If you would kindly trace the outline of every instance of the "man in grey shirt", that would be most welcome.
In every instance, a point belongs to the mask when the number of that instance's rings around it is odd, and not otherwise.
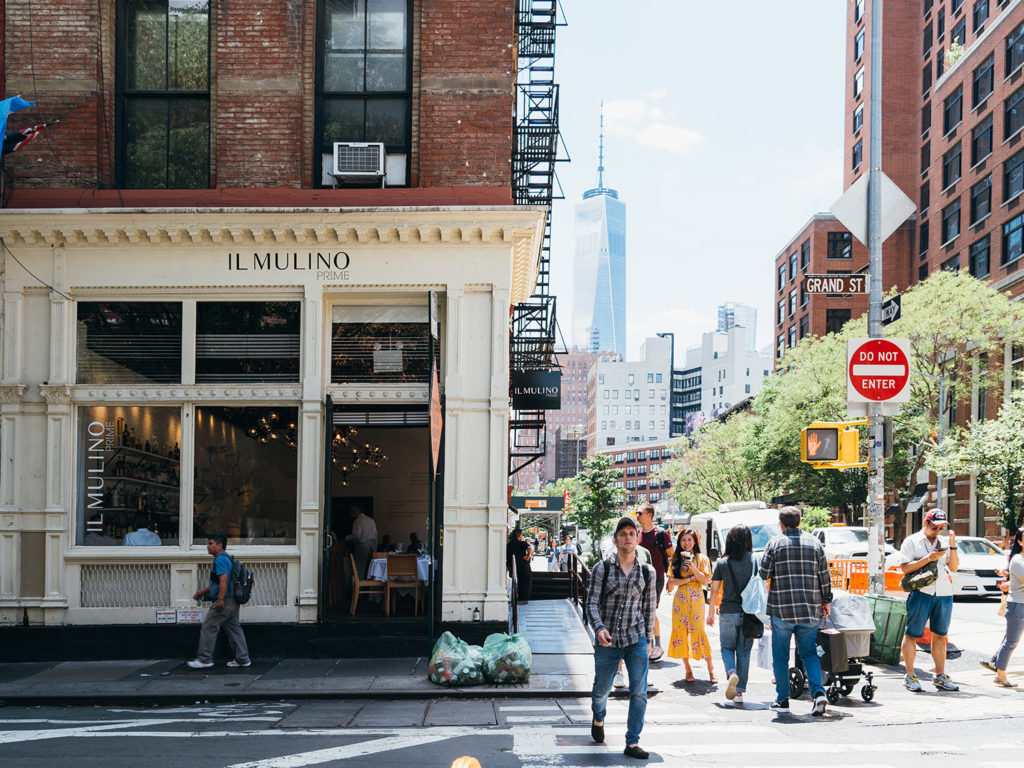
[[[586,616],[595,633],[595,677],[592,692],[592,736],[595,742],[603,743],[607,700],[619,661],[623,659],[628,673],[630,696],[627,720],[625,755],[639,759],[648,759],[649,753],[638,744],[646,712],[648,660],[647,638],[653,636],[656,602],[656,576],[653,566],[639,562],[637,555],[640,527],[632,517],[621,517],[617,524],[614,538],[617,552],[594,566],[586,603]]]

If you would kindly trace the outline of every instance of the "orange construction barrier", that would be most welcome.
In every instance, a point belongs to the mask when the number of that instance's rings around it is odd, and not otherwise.
[[[869,576],[866,560],[842,559],[835,559],[828,562],[833,588],[840,589],[856,594],[866,594],[869,587]]]

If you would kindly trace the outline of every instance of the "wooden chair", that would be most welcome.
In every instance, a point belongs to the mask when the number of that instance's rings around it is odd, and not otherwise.
[[[385,583],[381,581],[360,578],[353,553],[349,553],[349,557],[352,569],[353,576],[352,580],[353,588],[353,596],[350,611],[350,615],[354,615],[356,611],[359,595],[378,594],[385,597]],[[384,608],[387,610],[387,603]]]
[[[418,615],[419,601],[419,583],[417,567],[418,556],[414,554],[387,554],[388,579],[387,584],[386,611],[390,616],[390,611],[392,599],[392,590],[403,589],[412,589],[414,598],[414,615]]]

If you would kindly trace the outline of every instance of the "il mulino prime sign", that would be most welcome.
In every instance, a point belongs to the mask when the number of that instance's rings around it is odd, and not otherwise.
[[[242,272],[246,271],[279,272],[316,272],[316,279],[342,281],[349,279],[350,256],[345,250],[331,253],[311,252],[302,253],[296,252],[276,252],[228,253],[228,270]]]
[[[512,408],[519,411],[536,410],[560,410],[561,371],[527,370],[512,370],[510,374],[510,391],[512,399]]]

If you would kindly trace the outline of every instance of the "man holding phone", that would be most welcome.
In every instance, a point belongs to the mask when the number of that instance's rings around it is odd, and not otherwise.
[[[915,671],[916,643],[923,635],[926,624],[930,625],[932,636],[931,653],[935,666],[934,686],[939,690],[956,691],[960,689],[944,671],[946,659],[948,633],[953,605],[953,588],[950,573],[958,569],[959,563],[955,532],[950,529],[947,543],[939,535],[948,524],[946,513],[941,509],[936,508],[927,512],[923,529],[905,539],[900,550],[901,562],[900,567],[904,574],[913,573],[935,562],[938,574],[935,582],[909,593],[906,602],[907,620],[902,652],[906,668],[905,687],[912,692],[919,692],[923,690]]]

